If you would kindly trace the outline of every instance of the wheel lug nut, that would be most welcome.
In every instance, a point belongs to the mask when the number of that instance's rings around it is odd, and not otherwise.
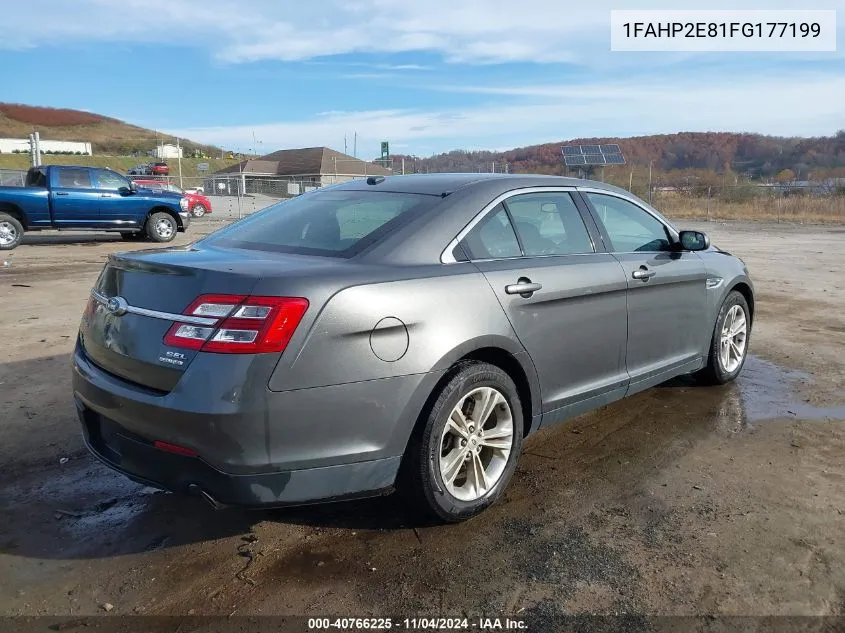
[[[464,439],[462,440],[461,441],[461,446],[463,447],[467,445],[467,441],[468,440]]]

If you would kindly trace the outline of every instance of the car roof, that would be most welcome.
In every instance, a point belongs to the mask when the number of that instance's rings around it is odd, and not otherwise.
[[[397,175],[383,177],[379,176],[355,180],[331,186],[333,190],[365,190],[447,196],[457,191],[472,188],[484,188],[500,186],[505,190],[524,187],[545,186],[588,187],[605,189],[613,191],[625,191],[602,182],[569,177],[545,175],[478,173],[437,173],[431,174]]]

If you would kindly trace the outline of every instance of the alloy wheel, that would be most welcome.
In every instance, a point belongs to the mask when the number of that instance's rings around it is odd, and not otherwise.
[[[725,316],[720,338],[719,361],[724,371],[730,374],[737,370],[745,356],[747,344],[747,319],[744,309],[739,305],[733,305]]]
[[[469,502],[478,500],[490,492],[500,480],[505,470],[514,443],[514,426],[512,412],[509,404],[501,392],[491,387],[480,387],[471,391],[461,398],[450,414],[441,436],[439,460],[440,475],[448,492],[457,499]]]

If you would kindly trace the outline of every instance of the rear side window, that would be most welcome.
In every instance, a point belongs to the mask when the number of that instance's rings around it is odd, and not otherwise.
[[[516,231],[522,243],[525,256],[584,254],[594,252],[592,243],[582,218],[570,194],[563,192],[543,192],[514,195],[505,202],[513,220]]]
[[[255,250],[348,257],[377,242],[398,226],[433,207],[440,197],[420,194],[368,191],[325,190],[306,194],[272,206],[207,238],[210,244]]]
[[[40,169],[32,169],[27,173],[26,184],[27,187],[32,187],[47,188],[47,180],[45,172]]]
[[[519,257],[522,253],[512,225],[501,202],[471,230],[460,244],[471,260]]]
[[[85,168],[58,168],[58,186],[64,188],[91,188],[91,180],[89,170]]]

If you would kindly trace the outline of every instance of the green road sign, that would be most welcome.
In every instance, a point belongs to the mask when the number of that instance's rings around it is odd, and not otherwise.
[[[381,141],[381,158],[384,159],[388,159],[389,157],[389,144],[387,141],[383,141],[382,143]]]

